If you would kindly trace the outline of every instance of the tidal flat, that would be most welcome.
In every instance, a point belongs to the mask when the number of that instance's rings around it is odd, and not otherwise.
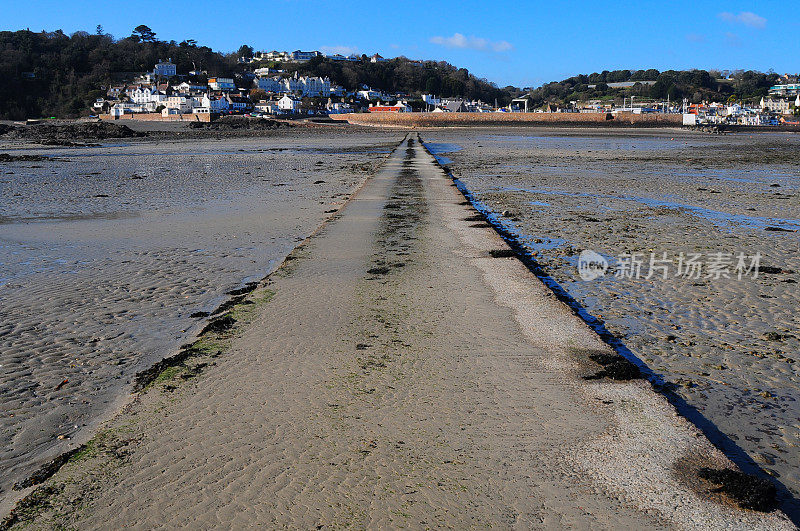
[[[787,133],[748,133],[713,135],[677,130],[645,131],[630,130],[530,129],[436,129],[422,133],[424,140],[490,214],[521,242],[547,274],[581,306],[596,328],[604,328],[619,339],[622,347],[648,367],[657,381],[706,429],[713,441],[743,463],[757,464],[784,485],[796,499],[800,491],[800,288],[800,135]],[[581,280],[577,265],[582,250],[592,250],[607,260],[610,268],[596,280]],[[760,274],[738,277],[736,266],[740,252],[750,267],[753,255],[760,254]],[[703,268],[696,277],[679,270],[680,255],[699,255]],[[632,271],[628,260],[635,255],[643,260],[639,275]],[[665,261],[648,277],[651,256]],[[727,267],[709,266],[719,252]]]
[[[154,139],[114,140],[87,147],[47,147],[22,141],[0,141],[0,151],[10,156],[0,162],[0,448],[0,495],[5,495],[40,464],[88,437],[103,417],[111,414],[129,394],[134,376],[190,340],[205,323],[204,316],[227,298],[226,293],[271,272],[294,247],[334,213],[402,138],[403,133],[338,128],[290,129],[267,137],[173,139],[167,134]]]

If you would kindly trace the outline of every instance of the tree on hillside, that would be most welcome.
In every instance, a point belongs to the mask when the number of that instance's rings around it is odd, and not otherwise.
[[[254,51],[253,47],[244,44],[237,50],[237,56],[243,58],[252,58]]]
[[[131,36],[139,41],[144,42],[156,42],[156,33],[152,29],[145,25],[138,25],[133,31]]]

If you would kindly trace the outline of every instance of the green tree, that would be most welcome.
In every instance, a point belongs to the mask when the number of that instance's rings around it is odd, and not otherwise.
[[[241,58],[252,58],[254,53],[254,48],[248,45],[244,44],[237,50],[237,56]]]
[[[145,25],[139,25],[132,31],[132,36],[143,42],[156,42],[156,33],[152,29]]]

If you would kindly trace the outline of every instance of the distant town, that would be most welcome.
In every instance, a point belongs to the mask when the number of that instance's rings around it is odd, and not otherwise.
[[[434,94],[388,93],[363,85],[354,90],[348,90],[331,82],[330,78],[286,73],[279,65],[306,62],[318,57],[324,57],[332,61],[342,61],[379,63],[387,60],[378,54],[370,56],[325,55],[318,51],[297,51],[291,52],[282,51],[256,52],[238,60],[241,65],[269,63],[278,67],[258,67],[238,73],[235,77],[217,77],[198,69],[180,74],[171,59],[160,60],[153,68],[127,83],[104,87],[106,97],[95,100],[91,110],[112,119],[130,118],[145,119],[209,120],[228,114],[248,115],[253,117],[278,116],[311,116],[362,112],[379,113],[429,112],[436,113],[523,113],[655,113],[684,114],[683,125],[742,125],[753,126],[798,125],[798,111],[800,107],[800,80],[796,74],[780,76],[782,83],[770,87],[768,96],[753,104],[731,101],[726,103],[712,102],[691,103],[686,99],[679,101],[660,101],[632,96],[624,98],[622,104],[604,99],[571,102],[567,105],[548,104],[534,108],[528,95],[514,98],[510,104],[502,106],[481,101],[439,97]],[[605,84],[610,88],[630,88],[655,84],[653,79]]]

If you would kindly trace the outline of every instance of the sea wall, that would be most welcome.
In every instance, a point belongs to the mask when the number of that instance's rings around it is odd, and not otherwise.
[[[682,115],[657,113],[647,114],[619,113],[614,114],[608,113],[391,113],[359,113],[331,115],[331,119],[362,125],[377,126],[426,127],[480,125],[541,125],[643,127],[678,127],[682,125]]]
[[[208,122],[212,121],[212,117],[216,117],[216,114],[212,115],[207,113],[197,114],[169,115],[165,116],[160,113],[138,113],[134,114],[126,114],[118,117],[107,114],[100,114],[98,118],[109,121],[120,120],[160,121],[180,121],[203,122]]]

